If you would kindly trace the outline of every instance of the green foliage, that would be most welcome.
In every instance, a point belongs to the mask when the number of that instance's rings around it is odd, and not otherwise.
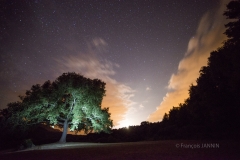
[[[24,96],[20,96],[20,102],[9,103],[7,108],[1,111],[1,115],[2,115],[5,122],[14,129],[24,129],[36,124],[42,123],[43,124],[52,125],[50,126],[57,125],[61,127],[66,120],[71,131],[77,132],[83,130],[87,133],[92,131],[97,132],[103,131],[108,133],[111,129],[112,125],[112,121],[110,118],[110,113],[108,112],[108,108],[101,108],[102,99],[105,94],[105,83],[100,80],[96,79],[92,80],[75,73],[64,73],[53,82],[47,81],[42,85],[37,84],[32,86],[30,90],[27,90]]]

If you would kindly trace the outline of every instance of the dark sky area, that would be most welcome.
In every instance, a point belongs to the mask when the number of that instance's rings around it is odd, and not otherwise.
[[[18,95],[22,94],[34,84],[41,84],[47,80],[54,80],[64,72],[75,72],[80,73],[89,78],[97,78],[101,79],[107,83],[107,95],[104,100],[103,106],[109,107],[115,126],[137,125],[142,121],[146,120],[151,113],[155,111],[168,91],[167,87],[172,74],[177,72],[180,60],[183,58],[187,50],[189,41],[195,35],[202,16],[207,12],[219,6],[220,0],[99,0],[1,0],[0,9],[0,82],[1,86],[0,97],[0,108],[5,108],[7,103],[18,100]]]

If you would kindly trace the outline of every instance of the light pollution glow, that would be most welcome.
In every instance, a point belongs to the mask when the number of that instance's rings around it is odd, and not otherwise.
[[[48,79],[53,80],[63,73],[66,72],[74,72],[79,73],[88,78],[96,78],[100,79],[106,83],[106,95],[103,100],[102,107],[109,107],[109,111],[111,114],[111,119],[113,120],[115,128],[124,127],[130,125],[140,125],[139,121],[147,120],[151,122],[161,121],[164,113],[169,111],[174,106],[178,106],[178,104],[183,102],[188,96],[188,90],[190,85],[195,83],[196,78],[199,76],[199,71],[201,67],[207,64],[207,59],[211,51],[216,50],[226,38],[223,33],[225,29],[224,26],[226,19],[222,14],[229,0],[222,0],[218,9],[210,11],[203,16],[200,22],[196,33],[194,37],[190,39],[186,53],[184,57],[180,62],[178,66],[178,72],[170,77],[169,83],[167,87],[169,90],[165,97],[159,96],[159,101],[157,97],[154,105],[150,104],[151,99],[147,96],[142,99],[138,98],[133,101],[133,97],[142,94],[137,87],[133,87],[120,81],[115,78],[118,73],[115,71],[122,66],[107,60],[100,59],[98,53],[106,51],[109,46],[107,41],[100,37],[97,37],[87,42],[87,47],[86,51],[79,51],[79,45],[77,41],[69,42],[69,44],[62,42],[64,50],[63,49],[64,54],[56,54],[55,61],[52,61],[52,58],[47,58],[51,64],[44,67],[45,63],[38,65],[37,68],[42,72],[38,75],[25,76],[30,71],[23,72],[22,67],[27,66],[28,63],[17,63],[16,68],[14,68],[10,78],[3,79],[4,82],[11,82],[9,79],[15,79],[23,74],[26,81],[22,82],[17,80],[12,81],[20,86],[17,91],[16,85],[11,87],[12,92],[5,88],[2,89],[2,95],[10,95],[2,97],[6,102],[10,102],[16,100],[18,95],[22,95],[26,89],[29,89],[30,85],[38,83],[41,84]],[[139,86],[144,87],[144,91],[152,94],[156,89],[155,84],[158,85],[161,79],[154,79],[154,85],[148,84],[149,82],[145,81],[149,77],[144,75],[144,82],[146,84],[139,84]],[[16,62],[23,59],[21,54],[16,54],[15,56]],[[152,68],[143,71],[138,68],[138,72],[142,74],[151,71]],[[37,42],[32,52],[37,52],[38,45]],[[28,62],[34,66],[37,61],[28,61]],[[127,51],[126,56],[128,59],[132,58]],[[61,52],[62,51],[55,47],[56,53]],[[49,42],[56,41],[49,38],[48,36]],[[131,60],[121,64],[122,65],[131,62]],[[132,72],[124,73],[124,75],[131,74]],[[161,70],[160,66],[154,70]],[[162,89],[158,92],[164,92],[163,96],[165,93]],[[148,52],[144,56],[148,57]],[[30,69],[35,69],[31,65]],[[17,69],[21,70],[18,74]],[[67,31],[65,35],[69,35]],[[29,54],[29,58],[33,55]],[[102,56],[105,58],[106,54]],[[2,74],[5,73],[3,69]],[[156,106],[157,110],[154,111]],[[122,41],[117,43],[123,43]],[[140,55],[140,52],[136,56]],[[51,52],[45,52],[49,54]],[[4,57],[6,60],[8,57]],[[145,115],[142,114],[144,111]]]
[[[180,62],[178,67],[178,71],[176,74],[172,74],[167,87],[170,90],[163,99],[163,100],[157,108],[155,112],[148,116],[148,121],[152,122],[161,121],[163,117],[164,113],[168,113],[169,110],[174,106],[178,106],[179,104],[184,102],[184,100],[188,98],[188,92],[190,84],[196,84],[196,80],[199,76],[199,72],[202,66],[207,65],[207,60],[210,55],[210,52],[215,50],[222,45],[222,41],[226,40],[226,36],[223,34],[225,30],[224,24],[228,23],[226,19],[222,14],[226,8],[226,4],[228,4],[229,0],[222,0],[220,5],[218,9],[207,12],[202,18],[200,22],[195,36],[191,38],[189,42],[187,51],[184,58]]]
[[[88,49],[90,53],[84,54],[82,53],[76,56],[70,56],[66,58],[62,59],[56,59],[59,65],[57,67],[58,73],[56,73],[56,77],[62,73],[71,71],[82,74],[86,77],[93,79],[95,78],[100,79],[106,83],[106,95],[103,100],[102,107],[109,107],[109,111],[111,114],[111,119],[113,119],[114,125],[116,127],[121,127],[126,125],[123,120],[128,110],[135,103],[131,99],[134,95],[134,91],[128,86],[120,83],[110,77],[115,74],[114,67],[119,67],[118,65],[106,60],[104,62],[100,62],[96,57],[91,49]],[[95,38],[92,43],[95,47],[100,49],[104,47],[107,43],[100,38]]]
[[[178,106],[179,103],[183,103],[188,96],[188,90],[190,85],[195,83],[196,80],[199,75],[199,71],[201,67],[207,64],[207,59],[209,56],[211,51],[215,50],[222,45],[222,43],[227,37],[223,34],[225,30],[224,25],[227,22],[225,18],[222,14],[228,1],[229,0],[223,0],[218,9],[207,12],[202,18],[197,29],[195,36],[190,39],[187,51],[184,57],[180,62],[178,67],[178,71],[176,74],[172,74],[167,87],[169,91],[163,99],[163,100],[157,108],[156,111],[149,115],[147,121],[153,122],[160,121],[165,113],[166,113],[174,106]],[[126,127],[131,124],[130,120],[131,118],[129,113],[133,113],[135,109],[133,105],[137,103],[131,100],[134,95],[134,90],[130,87],[117,81],[111,77],[116,74],[114,68],[122,67],[107,60],[103,61],[99,61],[94,50],[104,50],[107,46],[107,42],[100,38],[96,38],[88,45],[89,53],[81,53],[77,56],[71,56],[61,59],[55,59],[58,63],[56,77],[62,73],[72,71],[82,74],[89,78],[97,78],[106,82],[106,95],[103,100],[102,107],[109,107],[109,111],[114,123],[114,128]],[[70,51],[75,49],[70,47]],[[152,89],[146,88],[147,91]]]

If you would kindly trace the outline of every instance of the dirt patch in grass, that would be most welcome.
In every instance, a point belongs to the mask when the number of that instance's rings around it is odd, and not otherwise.
[[[57,143],[42,145],[35,148],[30,149],[23,152],[14,152],[1,154],[0,157],[1,160],[6,159],[69,159],[132,159],[238,159],[240,156],[239,149],[239,143],[235,141],[179,141],[181,140],[175,141],[153,141],[143,142],[121,143],[85,143],[69,142],[65,144],[61,144]]]

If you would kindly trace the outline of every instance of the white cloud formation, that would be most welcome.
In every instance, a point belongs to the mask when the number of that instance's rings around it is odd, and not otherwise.
[[[124,120],[125,116],[128,112],[132,112],[132,105],[135,104],[131,99],[134,95],[134,90],[128,86],[124,84],[118,82],[110,76],[116,75],[114,68],[119,67],[119,65],[106,60],[100,62],[94,54],[93,52],[89,54],[70,55],[61,59],[56,59],[58,65],[56,71],[57,69],[56,77],[60,75],[65,72],[75,72],[81,74],[86,77],[93,79],[98,78],[106,83],[106,96],[103,98],[102,107],[109,107],[109,111],[111,114],[111,120],[112,118],[115,126],[120,126],[120,121]],[[105,44],[103,40],[99,38],[98,40],[93,40],[93,43],[97,46],[101,44]]]
[[[101,38],[94,38],[92,42],[94,45],[95,46],[97,47],[101,46],[105,46],[108,44]]]
[[[145,108],[144,107],[143,104],[140,104],[139,107],[141,109]]]
[[[180,61],[177,74],[172,74],[172,75],[169,81],[168,89],[170,90],[163,99],[160,105],[156,109],[156,111],[149,116],[148,120],[153,122],[156,121],[160,121],[163,117],[164,113],[168,113],[168,112],[173,106],[177,106],[185,100],[188,96],[188,90],[190,85],[196,83],[195,81],[199,75],[199,71],[201,67],[207,65],[207,59],[209,56],[211,51],[215,50],[222,45],[222,41],[226,40],[226,36],[223,34],[225,30],[224,25],[227,22],[225,17],[222,15],[224,10],[226,10],[226,5],[230,0],[222,0],[221,4],[217,10],[208,12],[202,18],[200,22],[195,37],[191,38],[189,42],[187,51],[184,58]]]
[[[152,90],[149,86],[148,88],[147,86],[146,91],[148,91]]]

